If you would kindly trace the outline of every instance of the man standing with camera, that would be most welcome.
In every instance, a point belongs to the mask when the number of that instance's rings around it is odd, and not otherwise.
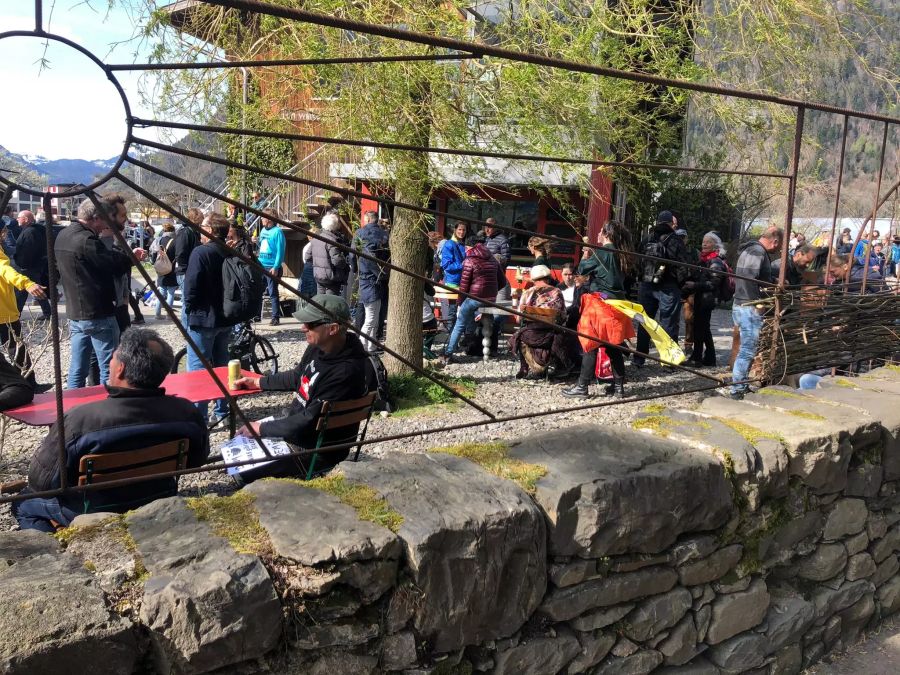
[[[638,252],[653,258],[643,258],[641,264],[641,279],[639,289],[639,302],[643,307],[647,316],[655,319],[658,312],[658,322],[674,342],[678,343],[682,300],[682,286],[689,278],[692,271],[681,263],[690,262],[690,255],[681,237],[675,235],[677,220],[670,211],[661,211],[649,236],[641,244]],[[637,351],[643,354],[649,352],[650,336],[641,326],[638,330]],[[644,364],[645,358],[635,355],[632,361],[638,368]]]

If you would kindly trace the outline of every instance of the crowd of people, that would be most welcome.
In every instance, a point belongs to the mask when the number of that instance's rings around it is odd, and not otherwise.
[[[694,368],[718,365],[711,324],[714,308],[730,301],[735,334],[730,397],[745,396],[769,296],[781,270],[776,257],[785,241],[782,230],[772,226],[738,248],[733,277],[720,233],[706,232],[695,251],[675,213],[662,210],[647,235],[635,246],[628,228],[614,220],[604,224],[577,264],[569,261],[554,271],[551,241],[538,235],[527,240],[531,263],[527,281],[518,267],[515,289],[506,274],[512,258],[510,239],[491,218],[480,232],[458,221],[447,239],[434,232],[428,237],[427,272],[445,291],[435,304],[436,286],[426,283],[421,304],[426,349],[442,325],[448,336],[439,364],[453,363],[468,343],[480,347],[479,324],[485,302],[512,308],[524,315],[510,329],[508,347],[519,363],[518,379],[575,379],[559,393],[569,398],[587,398],[598,382],[602,395],[625,398],[627,357],[633,369],[643,367],[652,341],[681,345],[680,325],[685,324],[685,358]],[[132,257],[113,232],[124,233],[127,220],[125,199],[109,194],[97,202],[86,200],[78,207],[77,221],[59,231],[53,246],[65,299],[71,341],[67,389],[83,388],[93,377],[108,388],[108,400],[79,406],[66,414],[64,443],[68,448],[68,483],[76,482],[81,455],[126,450],[188,438],[187,466],[201,466],[208,458],[209,402],[189,404],[161,388],[174,360],[172,347],[154,331],[130,325]],[[314,447],[322,402],[357,399],[376,385],[372,355],[377,353],[389,303],[390,224],[373,211],[363,214],[363,225],[353,232],[335,202],[329,204],[303,254],[302,296],[294,313],[307,345],[300,364],[282,373],[236,380],[235,387],[295,393],[293,402],[279,419],[249,423],[239,434],[284,439],[294,449]],[[152,247],[135,246],[131,252],[139,261],[154,252],[159,290],[168,306],[181,296],[180,322],[188,335],[188,371],[227,364],[229,339],[239,323],[259,317],[264,294],[271,303],[271,325],[278,326],[283,315],[278,285],[287,245],[275,211],[266,208],[254,233],[226,215],[189,209],[187,225],[164,225]],[[0,253],[0,333],[12,363],[0,357],[0,405],[4,410],[24,404],[39,390],[21,331],[20,312],[29,294],[39,304],[42,319],[51,312],[46,293],[48,264],[46,232],[29,211],[17,215],[15,237],[6,223]],[[897,270],[894,250],[884,256],[881,240],[848,250],[844,235],[833,251],[810,245],[799,235],[789,243],[785,275],[788,285],[839,284],[850,293],[862,292],[862,274],[866,270],[866,293],[882,291],[885,275]],[[33,498],[19,503],[14,510],[21,526],[53,531],[87,509],[126,509],[177,490],[177,479],[158,479],[135,489],[104,490],[87,497]],[[60,430],[55,424],[32,461],[27,490],[36,491],[58,488],[61,478],[55,469]],[[290,457],[241,474],[244,483],[266,475],[306,475],[305,459]],[[498,353],[503,324],[515,321],[501,313],[496,316],[488,352]],[[317,467],[324,472],[347,457],[347,451],[329,453]],[[329,432],[326,443],[338,443],[357,433],[355,428]],[[213,402],[216,421],[230,413],[225,398]],[[252,268],[255,260],[271,275],[265,277]],[[890,241],[900,249],[900,236]]]

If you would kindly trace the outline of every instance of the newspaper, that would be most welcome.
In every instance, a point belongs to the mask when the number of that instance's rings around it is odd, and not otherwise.
[[[261,460],[253,463],[237,466],[229,466],[226,472],[230,475],[235,475],[270,463],[274,460],[269,459],[258,443],[252,438],[238,436],[226,442],[220,447],[221,455],[225,464],[228,465],[251,460]],[[262,439],[266,448],[273,457],[290,454],[292,450],[283,439]]]

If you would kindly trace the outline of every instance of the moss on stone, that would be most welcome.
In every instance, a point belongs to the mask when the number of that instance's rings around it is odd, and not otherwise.
[[[716,418],[720,421],[731,428],[739,434],[752,445],[754,445],[763,439],[769,439],[783,442],[783,438],[779,434],[762,430],[745,423],[727,418]]]
[[[824,421],[828,418],[820,414],[804,411],[798,411],[786,411],[791,415],[800,418],[815,421]]]
[[[341,473],[331,473],[325,476],[306,481],[293,481],[304,486],[331,494],[356,511],[360,519],[378,524],[396,533],[404,521],[403,516],[391,508],[387,500],[379,496],[376,490],[366,485],[350,481]]]
[[[894,372],[900,373],[900,365],[892,364],[885,364],[883,367]]]
[[[514,458],[509,457],[509,446],[504,443],[496,442],[492,443],[468,443],[457,445],[432,448],[428,452],[439,452],[465,458],[479,465],[487,471],[501,478],[513,481],[529,494],[535,494],[537,481],[547,473],[547,468],[541,465],[528,463]]]
[[[245,491],[240,491],[232,495],[222,497],[214,495],[186,499],[187,506],[194,511],[198,520],[208,522],[213,532],[217,535],[225,538],[236,552],[257,555],[270,555],[273,550],[268,534],[259,521],[259,514],[254,504],[255,496]]]
[[[663,404],[656,403],[647,405],[643,408],[642,412],[652,415],[656,415],[664,412],[668,408]]]
[[[857,388],[851,381],[845,378],[836,378],[833,383],[837,386],[847,388]]]
[[[631,423],[631,427],[636,430],[643,431],[649,431],[662,437],[668,437],[672,431],[666,427],[673,421],[669,418],[662,415],[649,415],[636,419]]]
[[[767,396],[804,400],[808,400],[809,397],[799,394],[777,389],[764,388],[757,391],[757,394]]]

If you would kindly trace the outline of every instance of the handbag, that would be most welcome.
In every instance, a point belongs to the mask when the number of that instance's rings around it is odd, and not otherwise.
[[[173,267],[172,263],[164,249],[160,249],[156,259],[153,265],[155,269],[160,277],[170,274],[172,271]]]

